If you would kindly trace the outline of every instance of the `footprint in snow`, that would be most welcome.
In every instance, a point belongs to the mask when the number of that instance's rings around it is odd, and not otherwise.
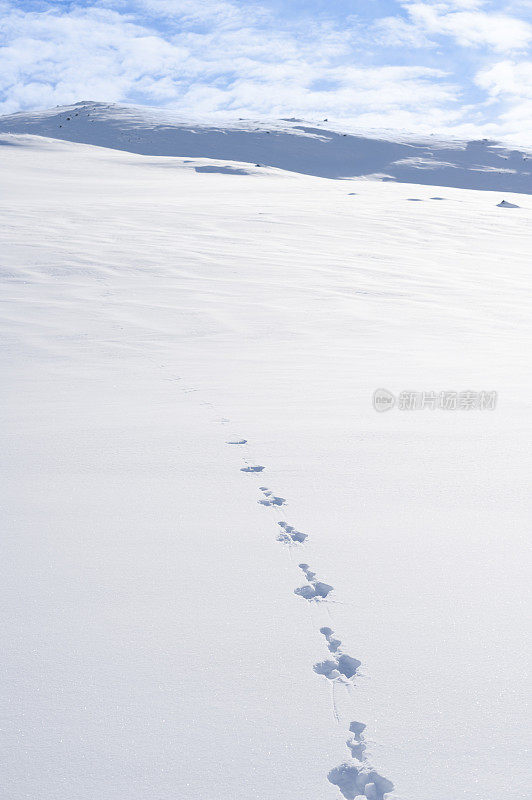
[[[336,653],[341,645],[341,640],[337,639],[334,635],[334,631],[329,627],[323,627],[319,630],[325,637],[328,644],[328,648],[331,652]]]
[[[341,652],[341,641],[334,636],[334,631],[329,627],[321,627],[320,631],[327,641],[329,651],[333,654],[333,658],[327,659],[314,665],[314,671],[318,674],[324,675],[329,680],[343,679],[347,678],[349,680],[355,676],[361,664],[359,660]],[[352,723],[355,725],[361,723]],[[350,730],[355,733],[354,729]],[[359,731],[362,732],[363,728]]]
[[[330,783],[337,786],[343,796],[347,800],[353,800],[360,797],[369,800],[384,800],[384,795],[394,789],[393,783],[382,776],[368,765],[355,761],[345,762],[331,770],[327,776]]]
[[[333,659],[327,659],[314,665],[314,671],[318,674],[325,676],[329,680],[333,681],[339,679],[346,679],[351,680],[356,674],[361,665],[360,661],[346,654],[341,654]]]
[[[262,472],[265,468],[264,466],[256,465],[252,466],[249,466],[243,467],[239,470],[246,473],[258,473]]]
[[[346,745],[351,752],[352,757],[360,761],[364,761],[366,758],[365,754],[366,748],[363,732],[366,728],[365,724],[354,721],[351,722],[349,730],[353,735],[346,741]]]
[[[307,535],[298,531],[292,526],[283,521],[278,522],[278,524],[282,529],[282,531],[277,538],[280,541],[289,544],[296,544],[303,543],[308,537]]]
[[[260,505],[261,504],[265,506],[279,506],[283,505],[286,501],[284,498],[273,495],[273,493],[265,487],[259,487],[263,494],[264,494],[264,498],[258,501]]]
[[[301,563],[297,566],[302,570],[305,575],[305,576],[309,582],[313,580],[315,578],[316,574],[310,570],[309,565],[304,563]]]
[[[321,581],[315,580],[316,574],[310,570],[308,565],[303,563],[298,565],[305,575],[308,582],[308,584],[294,590],[295,594],[309,601],[314,601],[318,602],[323,599],[327,598],[330,592],[335,588]]]
[[[394,789],[393,783],[378,773],[368,762],[366,755],[366,746],[363,734],[366,727],[363,723],[352,721],[349,730],[353,735],[347,740],[346,744],[352,755],[351,760],[344,762],[329,772],[328,779],[331,783],[337,786],[346,800],[354,800],[365,798],[369,800],[384,800],[386,794]]]

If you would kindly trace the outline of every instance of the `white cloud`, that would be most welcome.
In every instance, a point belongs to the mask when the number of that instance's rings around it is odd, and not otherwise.
[[[446,6],[450,9],[455,9],[476,10],[486,5],[486,0],[446,0],[446,2],[441,3],[442,6]]]
[[[494,17],[480,10],[481,0],[452,0],[431,5],[416,2],[407,6],[410,18],[388,17],[365,25],[352,16],[345,21],[278,18],[258,4],[219,0],[96,0],[92,6],[57,1],[41,12],[23,12],[14,0],[0,0],[2,19],[0,26],[0,114],[27,108],[44,107],[86,99],[159,105],[176,109],[189,116],[209,115],[330,117],[380,127],[402,127],[414,130],[476,130],[479,136],[489,122],[489,105],[498,103],[504,81],[524,79],[525,73],[518,73],[519,62],[514,54],[512,76],[501,67],[492,74],[484,52],[484,70],[468,88],[479,95],[478,102],[462,106],[460,100],[465,87],[462,65],[438,56],[445,69],[435,69],[431,39],[443,30],[455,41],[457,19]],[[460,41],[495,49],[524,40],[522,28],[495,34],[491,25],[460,32]],[[525,97],[514,95],[511,102],[513,115]]]
[[[405,5],[414,26],[429,34],[449,36],[462,46],[487,46],[499,52],[523,51],[532,40],[532,26],[524,20],[504,14],[472,10],[456,11],[446,3],[415,3]]]
[[[517,62],[505,60],[479,71],[475,78],[477,84],[486,91],[492,102],[499,104],[499,112],[498,116],[499,128],[506,136],[518,142],[530,137],[532,129],[532,61]]]
[[[177,105],[188,113],[230,110],[251,114],[322,113],[338,116],[352,116],[378,106],[384,116],[395,109],[424,110],[425,103],[453,103],[454,91],[443,83],[443,72],[423,67],[353,67],[348,64],[352,46],[353,29],[341,30],[331,25],[309,23],[302,32],[260,26],[250,7],[239,16],[232,3],[210,2],[200,7],[204,16],[209,9],[216,15],[228,13],[225,25],[212,24],[202,31],[186,28],[177,32],[170,28],[166,36],[131,16],[105,7],[77,8],[67,12],[24,13],[13,8],[4,16],[3,36],[9,42],[3,50],[4,114],[31,105],[45,105],[87,98],[152,102],[156,104]],[[137,5],[178,13],[191,13],[198,7],[186,1],[171,3],[161,0],[138,0]],[[335,88],[326,91],[312,88],[321,83]],[[240,26],[246,16],[247,27]]]
[[[433,46],[433,43],[427,35],[426,31],[419,26],[400,17],[386,17],[376,21],[373,27],[372,34],[378,43],[387,47],[397,47],[404,46],[416,48],[420,48]]]
[[[476,76],[476,81],[478,85],[487,90],[492,97],[524,97],[532,99],[532,61],[517,62],[506,60],[495,64],[478,72]]]

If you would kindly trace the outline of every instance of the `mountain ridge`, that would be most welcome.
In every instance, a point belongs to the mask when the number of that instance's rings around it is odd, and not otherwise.
[[[465,141],[428,136],[422,137],[387,131],[365,132],[344,132],[326,127],[328,120],[318,123],[307,123],[296,118],[262,121],[242,119],[219,122],[205,121],[192,122],[171,111],[90,101],[79,102],[42,111],[24,112],[0,117],[0,134],[30,134],[147,155],[209,158],[250,163],[331,179],[359,178],[405,183],[532,194],[532,154],[526,149],[514,149],[490,139]]]

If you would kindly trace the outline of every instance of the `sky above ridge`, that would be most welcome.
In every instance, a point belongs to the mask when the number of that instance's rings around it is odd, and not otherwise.
[[[98,0],[92,2],[0,0],[0,113],[5,114],[85,100],[142,104],[174,109],[189,117],[227,116],[327,118],[366,127],[381,127],[530,141],[532,136],[532,0],[445,0],[441,2],[378,0],[268,0],[258,3],[233,0]]]

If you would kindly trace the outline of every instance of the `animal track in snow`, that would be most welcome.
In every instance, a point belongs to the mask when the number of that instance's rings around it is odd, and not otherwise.
[[[349,762],[345,762],[331,770],[328,775],[329,782],[337,786],[346,800],[355,800],[355,798],[367,798],[367,800],[384,800],[384,795],[393,790],[394,786],[390,781],[383,777],[367,764],[353,760]]]
[[[329,650],[334,653],[338,650],[341,644],[340,640],[334,637],[334,631],[329,627],[323,627],[319,630],[325,637],[327,641]]]
[[[309,601],[318,601],[327,597],[327,595],[335,588],[321,581],[315,580],[315,573],[310,570],[308,564],[299,564],[299,566],[307,578],[308,584],[294,590],[294,593]]]
[[[370,764],[366,755],[366,744],[363,734],[366,726],[362,723],[352,721],[349,728],[350,735],[346,742],[351,757],[329,771],[327,777],[329,782],[337,787],[345,800],[386,800],[385,795],[394,789],[393,783],[378,773]],[[332,684],[334,716],[339,721],[334,693],[336,684],[342,684],[349,690],[362,662],[343,651],[341,640],[335,636],[333,629],[329,627],[322,627],[319,632],[324,636],[330,654],[328,658],[314,664],[313,669],[316,674],[324,676]],[[310,602],[320,602],[326,599],[334,587],[316,579],[316,573],[305,563],[300,563],[299,567],[307,580],[307,584],[295,589],[294,593]],[[292,545],[302,544],[309,537],[284,521],[278,521],[281,531],[277,537],[279,541]],[[265,506],[281,506],[285,504],[285,498],[277,496],[265,486],[258,487],[264,496],[257,502]],[[260,473],[266,468],[261,465],[248,465],[239,469],[246,473]],[[230,445],[245,445],[248,440],[235,438],[227,441]],[[407,198],[419,201],[419,198]]]
[[[363,733],[366,727],[363,723],[352,721],[349,729],[353,736],[348,739],[346,743],[352,754],[352,760],[344,762],[330,771],[328,777],[329,782],[337,786],[346,800],[355,800],[365,798],[369,800],[385,800],[385,795],[394,789],[393,783],[379,774],[369,763],[365,754],[366,748]]]
[[[314,671],[318,674],[324,675],[328,679],[333,681],[337,679],[352,679],[356,674],[361,665],[360,661],[340,651],[342,641],[335,637],[334,632],[330,627],[321,627],[320,631],[327,641],[329,651],[333,654],[333,658],[327,659],[314,665]]]
[[[363,731],[367,728],[365,724],[354,721],[350,725],[350,731],[353,735],[347,740],[346,744],[351,753],[352,757],[361,761],[365,760],[365,756],[366,744],[363,735]]]
[[[315,577],[316,573],[312,572],[307,564],[303,563],[302,563],[298,565],[301,570],[302,570],[306,577],[309,582],[313,580]]]
[[[346,679],[351,680],[356,674],[361,665],[360,661],[346,654],[340,654],[332,659],[327,659],[314,665],[314,671],[318,674],[323,675],[329,680],[333,681],[337,679],[341,680]]]
[[[278,524],[284,531],[278,535],[278,540],[289,544],[296,544],[303,543],[308,537],[307,535],[298,531],[292,526],[283,521],[278,522]]]
[[[345,744],[351,753],[351,758],[331,770],[328,775],[329,782],[337,786],[345,800],[385,800],[386,793],[394,789],[393,783],[379,774],[368,762],[366,754],[366,744],[364,736],[365,724],[352,720],[349,729],[350,735]],[[330,627],[321,627],[320,631],[327,641],[328,649],[335,656],[314,665],[314,672],[323,675],[330,681],[348,683],[356,674],[362,663],[341,651],[341,642]]]
[[[258,502],[263,505],[268,506],[273,506],[275,505],[279,506],[283,505],[286,501],[284,498],[276,496],[266,487],[259,487],[264,495],[264,499],[259,500]]]

